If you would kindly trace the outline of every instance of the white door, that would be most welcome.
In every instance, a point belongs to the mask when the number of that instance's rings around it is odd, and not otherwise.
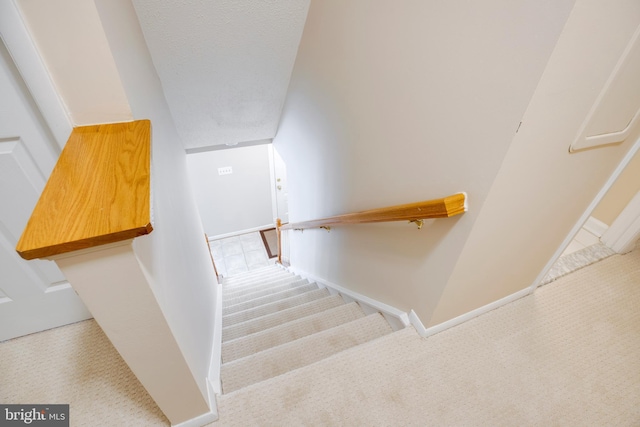
[[[283,223],[288,223],[289,219],[288,208],[287,175],[286,170],[286,166],[283,160],[275,148],[273,150],[274,166],[275,196],[277,217],[281,219]]]
[[[59,154],[60,150],[10,56],[4,42],[0,39],[0,341],[90,318],[90,314],[53,261],[38,260],[25,261],[16,254],[15,247]]]

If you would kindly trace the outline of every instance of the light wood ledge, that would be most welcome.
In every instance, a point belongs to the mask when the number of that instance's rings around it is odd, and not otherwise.
[[[17,245],[16,250],[23,259],[41,258],[130,239],[152,232],[150,205],[150,147],[151,127],[149,119],[129,122],[78,127],[74,129],[52,173]]]
[[[452,217],[466,212],[466,195],[463,193],[458,193],[447,197],[420,202],[400,205],[335,216],[326,218],[295,223],[290,223],[282,225],[278,230],[283,230],[292,229],[296,230],[354,224],[383,222],[400,221],[415,221],[423,219]]]

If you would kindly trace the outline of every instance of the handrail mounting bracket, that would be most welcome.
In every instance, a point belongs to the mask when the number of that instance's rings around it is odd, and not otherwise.
[[[422,228],[424,224],[424,220],[422,219],[417,219],[413,220],[410,220],[409,223],[416,223],[418,230],[422,229]]]

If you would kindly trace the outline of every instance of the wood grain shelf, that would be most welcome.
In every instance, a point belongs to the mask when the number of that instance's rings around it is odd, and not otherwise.
[[[149,119],[129,122],[78,127],[74,129],[52,173],[17,245],[16,250],[23,259],[43,258],[129,239],[152,232],[150,204],[150,151],[151,125]]]

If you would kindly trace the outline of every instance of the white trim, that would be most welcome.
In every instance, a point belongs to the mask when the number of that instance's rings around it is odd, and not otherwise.
[[[602,237],[602,242],[616,252],[622,254],[631,251],[634,247],[636,242],[640,236],[640,191],[632,199],[618,216],[613,223]]]
[[[411,323],[408,314],[401,310],[346,288],[314,275],[293,267],[288,267],[287,270],[302,277],[306,278],[316,283],[321,287],[325,287],[342,295],[348,301],[350,299],[358,302],[366,313],[369,311],[374,311],[382,313],[395,331],[406,327]],[[369,308],[374,310],[368,310]]]
[[[617,131],[595,135],[587,136],[587,127],[591,123],[594,116],[601,111],[600,108],[603,100],[609,92],[610,88],[614,83],[620,81],[616,78],[621,74],[621,70],[629,63],[631,52],[634,52],[637,43],[640,39],[640,26],[638,26],[635,32],[632,36],[598,96],[581,127],[578,135],[569,148],[569,152],[573,152],[589,148],[607,145],[621,142],[627,139],[636,126],[640,118],[640,110],[637,111],[624,129]]]
[[[456,326],[481,315],[505,305],[526,296],[530,294],[529,288],[526,288],[515,293],[476,309],[444,322],[431,327],[427,328],[422,332],[416,328],[416,329],[421,336],[426,337],[436,334],[452,327]]]
[[[423,337],[427,336],[427,330],[417,315],[414,310],[411,310],[409,314],[409,319],[411,323],[412,326],[416,329],[417,333]]]
[[[609,190],[613,184],[640,148],[640,138],[638,138],[623,158],[604,185],[580,217],[559,247],[536,278],[529,288],[531,293],[542,283],[543,279],[577,234],[586,222],[595,208]]]
[[[195,417],[177,424],[171,424],[172,427],[202,427],[211,423],[218,420],[219,417],[217,411],[217,407],[215,411],[211,411]]]
[[[208,376],[205,380],[207,385],[207,395],[210,411],[190,419],[177,424],[172,424],[172,427],[201,427],[218,420],[219,417],[215,395],[221,394],[220,370],[221,366],[222,311],[222,285],[217,283],[216,296],[216,302],[214,318],[215,322],[214,327],[212,353]]]
[[[136,245],[134,238],[119,241],[77,250],[72,251],[41,258],[42,259],[53,261],[61,260],[72,257],[88,254],[126,245]]]
[[[599,238],[602,237],[609,227],[606,223],[605,223],[590,215],[586,222],[583,226],[583,228],[593,234]]]
[[[219,239],[236,236],[238,235],[250,233],[272,228],[276,228],[276,224],[268,224],[261,226],[243,230],[236,231],[228,233],[212,236],[208,236],[209,241],[219,240]]]
[[[211,423],[218,420],[219,416],[217,408],[217,403],[215,398],[215,394],[213,391],[213,387],[208,378],[207,379],[207,387],[209,406],[211,410],[208,412],[187,420],[177,424],[172,424],[172,427],[202,427]]]
[[[63,148],[72,130],[72,125],[69,116],[46,67],[23,21],[15,1],[0,1],[0,37],[4,42],[19,72],[59,147]]]
[[[221,394],[221,357],[222,335],[222,301],[223,297],[222,292],[222,284],[218,283],[216,290],[216,302],[214,314],[214,325],[212,351],[208,377],[208,381],[212,386],[212,390],[214,394]]]
[[[207,380],[207,386],[209,406],[212,409],[208,412],[200,415],[177,424],[170,424],[174,427],[202,427],[211,423],[218,420],[219,417],[217,409],[217,405],[213,391],[211,383]]]

